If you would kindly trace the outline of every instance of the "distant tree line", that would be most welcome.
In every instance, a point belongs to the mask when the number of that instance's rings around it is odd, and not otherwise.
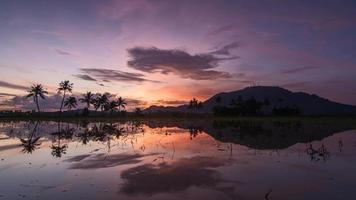
[[[216,104],[213,108],[214,115],[219,116],[261,116],[267,114],[263,110],[263,108],[267,108],[271,106],[270,100],[267,98],[262,101],[256,100],[253,96],[247,99],[243,99],[240,95],[237,99],[233,99],[230,103],[229,106],[221,105],[222,100],[223,99],[219,96],[215,98],[215,104]],[[300,109],[296,106],[283,106],[282,104],[278,106],[274,105],[271,111],[271,115],[282,116],[291,116],[300,114]]]

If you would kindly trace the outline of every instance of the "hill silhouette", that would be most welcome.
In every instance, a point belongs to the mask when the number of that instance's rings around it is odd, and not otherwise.
[[[219,93],[213,96],[202,103],[203,107],[196,112],[203,113],[212,113],[215,106],[224,106],[229,107],[233,101],[235,101],[240,98],[245,100],[248,99],[253,98],[257,101],[262,102],[268,102],[268,105],[264,105],[261,111],[265,114],[269,114],[273,112],[273,108],[286,107],[297,107],[302,115],[356,115],[356,106],[343,104],[331,101],[325,98],[320,97],[314,94],[310,94],[303,92],[293,92],[280,87],[270,86],[255,86],[249,87],[236,91]],[[175,107],[171,106],[167,107],[161,106],[152,106],[144,110],[145,113],[172,112],[187,112],[192,111],[188,108],[188,104]]]

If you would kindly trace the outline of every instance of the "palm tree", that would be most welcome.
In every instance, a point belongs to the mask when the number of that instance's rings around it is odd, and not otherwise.
[[[188,107],[190,109],[194,109],[196,112],[199,108],[200,110],[203,106],[202,102],[197,100],[196,98],[192,98],[194,99],[190,100]]]
[[[120,113],[120,111],[121,106],[124,110],[125,108],[125,107],[127,104],[123,98],[121,97],[119,97],[117,101],[119,110]]]
[[[66,92],[72,92],[73,87],[73,83],[70,83],[70,81],[66,80],[61,82],[60,81],[59,88],[57,89],[59,94],[60,93],[63,91],[63,96],[60,109],[60,112],[62,112],[62,110],[66,94]]]
[[[106,103],[105,110],[110,111],[111,115],[112,114],[114,110],[118,107],[120,108],[119,103],[119,101],[114,100],[110,101],[107,105]]]
[[[74,97],[71,96],[69,97],[65,100],[64,105],[65,107],[69,108],[70,111],[72,108],[76,108],[77,104],[77,99]]]
[[[33,99],[37,107],[38,112],[40,113],[39,102],[38,96],[39,97],[43,99],[45,99],[45,94],[49,94],[48,93],[43,87],[41,84],[34,84],[29,88],[31,89],[27,92],[30,93],[25,97],[30,98],[28,97],[33,97]]]
[[[105,109],[109,103],[109,98],[107,94],[99,94],[95,100],[94,102],[94,106],[96,110],[100,108],[101,111],[105,110]]]
[[[94,94],[90,92],[85,92],[87,93],[83,94],[83,97],[79,99],[81,101],[79,102],[86,103],[88,111],[90,107],[90,106],[93,102],[94,98]]]

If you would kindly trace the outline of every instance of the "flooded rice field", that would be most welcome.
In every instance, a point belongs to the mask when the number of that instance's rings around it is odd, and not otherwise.
[[[240,199],[356,199],[356,132],[350,124],[308,123],[295,121],[285,122],[242,121],[238,122],[208,121],[138,121],[116,122],[69,122],[47,121],[9,121],[0,123],[0,199],[142,199],[169,200],[180,199],[191,200]]]

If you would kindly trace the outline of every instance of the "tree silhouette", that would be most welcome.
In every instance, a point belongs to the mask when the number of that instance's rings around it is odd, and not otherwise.
[[[37,107],[38,112],[40,113],[39,100],[38,96],[39,97],[43,99],[45,99],[45,94],[49,94],[48,93],[43,87],[41,84],[35,84],[31,86],[28,92],[29,94],[25,97],[30,98],[28,97],[33,97],[33,99]]]
[[[200,110],[203,106],[202,102],[197,100],[196,98],[192,98],[194,99],[190,100],[188,107],[190,109],[194,109],[196,112],[199,108]]]
[[[75,97],[69,96],[71,97],[69,97],[65,100],[64,105],[66,107],[70,110],[73,108],[76,108],[77,106],[77,101]]]
[[[114,100],[111,101],[107,104],[106,105],[105,109],[106,111],[110,111],[111,115],[114,111],[115,109],[119,107],[119,105],[118,101]]]
[[[105,110],[108,106],[109,102],[109,95],[107,94],[100,94],[93,100],[93,104],[96,111],[100,108],[101,111]]]
[[[73,87],[73,83],[70,83],[70,81],[66,80],[64,81],[63,81],[59,83],[58,92],[59,93],[63,92],[63,96],[60,109],[60,112],[62,112],[62,110],[66,94],[66,92],[72,92]]]
[[[94,94],[93,94],[90,92],[85,92],[87,93],[83,94],[82,98],[79,99],[79,101],[86,104],[88,111],[90,108],[90,106],[93,102],[94,98]]]
[[[121,106],[124,110],[125,108],[125,107],[127,104],[123,98],[121,97],[119,97],[117,101],[119,110],[120,113],[120,111]]]

